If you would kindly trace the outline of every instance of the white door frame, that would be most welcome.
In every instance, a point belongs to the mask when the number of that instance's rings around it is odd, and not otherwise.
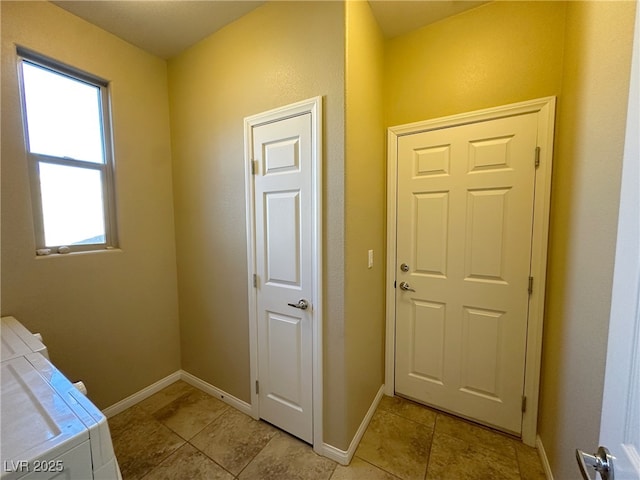
[[[309,113],[311,117],[312,135],[311,159],[312,177],[312,262],[313,294],[311,314],[313,327],[312,356],[313,441],[314,451],[321,454],[323,446],[323,407],[322,340],[323,336],[322,253],[322,96],[313,98],[248,117],[244,121],[245,196],[246,204],[247,258],[248,275],[247,279],[249,307],[251,414],[256,419],[260,419],[259,398],[255,387],[258,376],[258,341],[257,290],[254,286],[253,276],[256,271],[256,261],[254,184],[252,171],[253,151],[252,131],[254,127]]]
[[[397,146],[399,137],[411,134],[529,113],[538,113],[538,140],[540,164],[536,171],[531,259],[531,275],[534,279],[533,291],[529,298],[529,319],[527,327],[526,357],[524,394],[527,400],[526,410],[523,414],[522,439],[527,445],[535,446],[537,430],[538,398],[541,363],[543,322],[546,276],[547,246],[549,224],[555,104],[555,96],[430,120],[392,127],[388,128],[387,187],[387,256],[385,394],[395,395],[395,300],[397,215]]]

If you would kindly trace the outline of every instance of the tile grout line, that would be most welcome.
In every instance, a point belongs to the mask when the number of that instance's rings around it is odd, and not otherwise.
[[[278,435],[277,431],[276,434],[272,436],[266,444],[254,455],[238,473],[236,477],[237,478],[239,479],[241,474],[246,470],[246,469],[258,456],[273,440]]]
[[[514,447],[515,454],[516,458],[516,464],[518,469],[518,473],[520,478],[520,480],[523,480],[523,474],[521,466],[520,457],[518,451],[518,449]]]
[[[226,468],[197,447],[194,445],[189,441],[187,441],[188,444],[201,454],[230,475],[235,479],[238,477],[235,475],[230,471]],[[191,438],[193,438],[198,435],[193,435],[195,436]]]
[[[188,442],[197,436],[203,431],[220,418],[226,413],[229,407],[226,404],[224,408],[220,410],[220,413],[202,428],[199,430],[188,439],[184,439]],[[174,432],[183,438],[178,432]]]
[[[208,455],[190,442],[198,435],[233,409],[234,410],[246,415],[245,413],[232,406],[227,404],[213,420],[207,424],[189,439],[185,439],[186,444],[187,443],[232,476],[234,479],[238,479],[242,473],[257,456],[262,452],[275,436],[268,441],[263,448],[258,451],[236,475],[217,462],[217,461]],[[194,386],[192,386],[195,390],[206,394],[219,401],[216,397]],[[178,433],[174,431],[169,427],[163,424],[167,428],[181,438],[185,438]],[[183,396],[191,394],[188,392],[173,400],[168,405],[172,403]],[[157,410],[158,411],[167,406],[164,406]]]
[[[183,440],[183,443],[163,457],[160,457],[159,462],[150,467],[140,478],[143,479],[151,474],[158,467],[181,449],[188,444],[198,452],[202,454],[232,476],[234,475],[205,453],[193,445],[190,440],[194,438],[206,428],[226,413],[229,408],[229,405],[224,405],[219,414],[210,422],[188,439],[156,417],[155,414],[182,398],[189,396],[193,392],[185,392],[172,400],[165,405],[159,407],[152,411],[142,408],[142,412],[152,421],[156,424],[161,426],[170,433]],[[193,388],[199,392],[202,391],[193,386]]]
[[[434,420],[433,428],[430,445],[429,446],[429,452],[424,476],[424,480],[427,480],[428,477],[429,467],[432,460],[432,456],[435,437],[436,432],[436,428],[440,414],[441,413],[436,413],[436,417]]]
[[[409,417],[393,411],[392,410],[384,409],[380,409],[383,411],[390,414],[411,422],[425,427],[430,428],[434,431],[435,431],[435,419],[433,426],[417,421]],[[436,413],[436,415],[440,415],[438,414]]]
[[[179,435],[171,429],[158,420],[151,414],[149,414],[153,421],[170,432],[171,433],[180,439],[185,441],[175,449],[159,459],[158,463],[157,463],[152,466],[139,477],[142,480],[146,477],[151,474],[152,471],[159,467],[162,463],[168,459],[189,442],[185,440]]]
[[[268,444],[271,440],[259,451],[256,454],[240,471],[237,475],[230,471],[205,452],[190,442],[207,428],[220,419],[227,413],[232,410],[240,412],[232,406],[226,405],[225,407],[218,416],[197,433],[191,437],[191,439],[187,441],[192,447],[202,454],[231,475],[235,479],[239,478],[239,476],[249,464]],[[216,396],[211,396],[214,398]]]
[[[356,455],[354,455],[354,458],[358,458],[361,461],[373,467],[386,473],[391,476],[400,480],[402,480],[401,478],[391,472],[390,472],[382,467],[374,464],[367,460]]]

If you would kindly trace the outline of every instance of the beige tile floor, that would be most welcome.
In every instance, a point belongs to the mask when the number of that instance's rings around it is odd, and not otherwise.
[[[424,480],[544,480],[545,476],[536,451],[509,437],[396,397],[383,397],[350,465],[346,467],[315,454],[311,447],[265,422],[257,421],[207,394],[183,382],[179,381],[109,420],[115,450],[124,480],[163,480],[186,479],[224,480],[241,479],[311,480],[320,479],[343,480]]]

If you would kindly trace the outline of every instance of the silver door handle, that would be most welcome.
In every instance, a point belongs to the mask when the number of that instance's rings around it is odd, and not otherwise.
[[[412,288],[410,286],[408,283],[403,281],[404,282],[401,282],[399,286],[401,290],[414,292],[416,291]]]
[[[587,454],[577,448],[576,453],[576,457],[582,476],[584,480],[589,480],[592,478],[589,476],[587,464],[599,473],[602,480],[614,480],[613,456],[610,453],[606,447],[600,446],[596,454],[593,455]]]
[[[288,304],[289,306],[303,310],[305,310],[309,307],[309,303],[304,299],[300,299],[297,304],[289,303]]]

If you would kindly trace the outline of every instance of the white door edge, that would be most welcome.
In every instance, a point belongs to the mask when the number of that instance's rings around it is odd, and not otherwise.
[[[620,193],[620,201],[608,336],[600,429],[599,444],[610,449],[615,458],[614,469],[616,478],[631,479],[640,479],[640,396],[640,221],[638,214],[640,195],[638,188],[640,177],[640,142],[638,138],[640,127],[640,97],[639,93],[640,79],[640,10],[636,10],[634,37],[625,140]]]
[[[312,221],[314,230],[312,236],[312,250],[313,290],[314,302],[312,312],[313,331],[312,364],[313,377],[312,381],[313,395],[313,446],[316,453],[323,454],[323,383],[322,362],[323,302],[322,287],[323,283],[322,272],[323,259],[322,254],[322,141],[322,97],[319,96],[244,118],[244,143],[246,220],[247,242],[247,277],[249,321],[251,414],[256,419],[260,418],[259,400],[255,387],[258,376],[258,344],[257,307],[257,291],[253,285],[253,275],[256,269],[254,190],[251,153],[252,149],[252,129],[257,126],[305,114],[311,114],[312,130]]]
[[[386,291],[386,344],[385,367],[385,395],[395,395],[395,291],[397,218],[396,214],[397,192],[397,145],[399,137],[411,134],[529,113],[538,113],[538,145],[540,149],[540,165],[536,170],[534,213],[532,240],[531,274],[534,278],[533,292],[529,299],[529,317],[527,332],[524,394],[527,398],[526,409],[523,415],[522,440],[526,445],[535,446],[537,432],[538,404],[541,363],[547,251],[551,194],[551,182],[555,109],[556,97],[547,97],[534,100],[392,127],[388,128],[387,177],[387,268]]]

